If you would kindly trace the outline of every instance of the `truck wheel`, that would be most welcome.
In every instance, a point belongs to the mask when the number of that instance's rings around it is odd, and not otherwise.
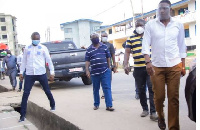
[[[91,85],[92,83],[91,79],[86,76],[83,76],[81,77],[84,84],[87,85]]]

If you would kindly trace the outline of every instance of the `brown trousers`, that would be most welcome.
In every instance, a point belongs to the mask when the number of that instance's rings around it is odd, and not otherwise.
[[[172,67],[154,67],[155,73],[155,75],[151,76],[152,86],[153,84],[154,97],[154,101],[156,109],[158,116],[160,119],[164,119],[164,114],[163,110],[165,98],[165,84],[167,85],[167,89],[168,105],[168,124],[169,130],[178,130],[180,129],[179,124],[179,91],[180,79],[182,67],[182,63],[180,63]]]

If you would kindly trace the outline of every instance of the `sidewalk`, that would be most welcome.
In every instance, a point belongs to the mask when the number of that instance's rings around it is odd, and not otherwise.
[[[20,117],[20,115],[19,113],[15,111],[13,107],[19,107],[20,105],[22,93],[12,92],[14,91],[10,91],[8,92],[4,92],[0,93],[0,130],[28,130],[37,130],[37,128],[31,123],[27,120],[24,121],[19,123],[18,121]],[[2,84],[2,79],[1,81],[1,86]],[[3,81],[6,82],[6,81],[7,80]]]

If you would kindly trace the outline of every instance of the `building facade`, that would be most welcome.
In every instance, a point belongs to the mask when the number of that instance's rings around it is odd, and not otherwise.
[[[196,47],[196,0],[183,0],[172,4],[171,6],[172,10],[171,16],[178,19],[184,24],[185,33],[185,37],[186,45],[190,48]],[[114,45],[116,49],[122,49],[122,44],[126,41],[128,37],[132,35],[134,29],[133,28],[133,18],[130,18],[123,21],[118,22],[108,26],[102,27],[96,31],[97,33],[106,32],[109,34],[108,37],[109,42],[114,44],[112,45]],[[142,19],[142,16],[145,21],[148,21],[155,18],[156,18],[156,10],[156,9],[143,14],[143,17],[140,13],[140,15],[136,15],[134,18],[135,22],[138,19]]]
[[[16,26],[16,22],[17,18],[14,16],[2,13],[0,13],[0,43],[4,43],[4,44],[8,45],[9,49],[10,51],[11,49],[12,54],[17,55],[19,54],[18,49],[18,43]]]
[[[73,41],[77,46],[77,47],[81,48],[79,47],[88,47],[91,43],[90,38],[90,34],[94,32],[98,29],[99,29],[101,24],[103,23],[99,21],[95,21],[90,19],[78,19],[80,20],[71,21],[73,22],[68,22],[60,24],[60,27],[63,32],[64,30],[64,36],[65,40],[69,41]]]

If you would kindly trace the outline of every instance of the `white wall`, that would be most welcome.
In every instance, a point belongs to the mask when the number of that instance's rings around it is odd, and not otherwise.
[[[91,22],[87,20],[78,20],[80,21],[76,22],[66,25],[64,25],[63,32],[64,32],[64,28],[72,28],[72,33],[64,33],[64,36],[66,38],[73,38],[73,42],[75,43],[78,48],[83,47],[81,46],[88,47],[91,45],[90,36],[91,33],[95,32],[93,29],[92,31],[93,27],[99,26],[100,28],[100,23]]]
[[[90,41],[90,37],[89,39],[90,33],[90,22],[86,21],[82,21],[82,20],[78,22],[79,32],[79,34],[80,42],[78,47],[86,46]]]
[[[190,0],[188,4],[188,10],[192,12],[195,11],[195,0]]]
[[[79,34],[78,23],[76,22],[77,23],[72,23],[64,26],[64,28],[72,28],[72,33],[65,33],[64,30],[63,28],[63,30],[65,39],[66,38],[73,38],[73,42],[78,46],[80,43],[79,38]]]

